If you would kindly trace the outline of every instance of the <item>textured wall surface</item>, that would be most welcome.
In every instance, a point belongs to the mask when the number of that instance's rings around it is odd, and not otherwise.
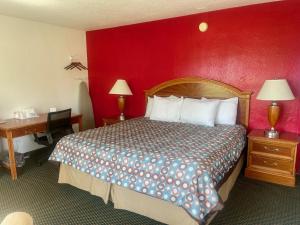
[[[101,117],[105,116],[118,115],[118,110],[115,97],[107,94],[117,78],[123,78],[127,80],[134,94],[127,98],[126,114],[135,116],[142,115],[144,111],[144,95],[143,91],[163,81],[174,78],[186,76],[199,76],[219,80],[233,85],[243,90],[253,91],[251,103],[250,128],[264,128],[268,126],[266,111],[269,102],[255,100],[258,91],[265,79],[284,78],[288,80],[295,95],[300,97],[300,1],[284,1],[219,11],[122,27],[87,32],[87,43],[90,91],[97,125],[101,124]],[[300,104],[299,99],[282,103],[282,115],[278,124],[278,129],[288,131],[300,133]],[[206,21],[209,26],[208,31],[204,33],[199,32],[198,26],[201,21]]]
[[[67,71],[62,68],[70,63],[69,55],[78,56],[81,62],[86,65],[86,35],[84,31],[77,30],[11,17],[0,15],[0,86],[0,121],[12,117],[14,112],[23,108],[34,107],[38,113],[48,112],[50,107],[55,107],[58,109],[63,109],[71,107],[74,112],[79,112],[79,107],[78,98],[80,81],[73,78],[77,77],[87,80],[87,72]],[[25,137],[14,138],[14,142],[15,150],[22,153],[42,147],[34,143],[32,134]],[[3,147],[0,139],[0,150],[4,149],[8,149],[6,139],[3,139]]]

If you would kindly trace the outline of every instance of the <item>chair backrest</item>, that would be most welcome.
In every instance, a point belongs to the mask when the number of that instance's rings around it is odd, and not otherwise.
[[[64,130],[72,130],[71,115],[71,109],[61,110],[63,111],[52,112],[48,113],[47,130],[50,133],[55,133]]]

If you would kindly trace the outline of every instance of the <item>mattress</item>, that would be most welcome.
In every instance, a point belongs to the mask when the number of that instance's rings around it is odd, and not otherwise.
[[[113,125],[86,131],[64,137],[57,145],[49,159],[58,161],[90,175],[102,181],[132,190],[159,199],[169,202],[182,208],[189,213],[192,218],[199,222],[203,222],[208,215],[222,208],[222,201],[218,194],[218,190],[224,178],[237,162],[245,144],[245,128],[239,125],[233,126],[220,125],[213,127],[207,127],[190,124],[154,121],[143,118],[137,118]]]

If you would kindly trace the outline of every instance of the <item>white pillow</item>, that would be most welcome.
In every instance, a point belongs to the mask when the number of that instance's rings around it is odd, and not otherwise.
[[[181,109],[180,121],[185,123],[189,123],[207,126],[213,127],[215,123],[215,118],[217,113],[219,102],[220,101],[204,101],[196,99],[186,98],[183,101]]]
[[[147,105],[146,110],[145,117],[150,117],[151,111],[152,111],[153,103],[153,97],[148,97],[147,100]]]
[[[160,97],[156,96],[154,96],[152,110],[150,115],[150,119],[153,120],[165,121],[170,122],[179,122],[180,115],[180,111],[183,100],[183,98],[174,98],[175,96],[170,99],[171,96],[167,98]]]
[[[235,97],[227,99],[223,100],[215,99],[210,99],[202,98],[202,100],[211,101],[220,101],[219,107],[218,110],[216,117],[215,123],[218,124],[231,125],[235,125],[236,123],[237,112],[238,104],[238,97]]]
[[[147,100],[147,105],[146,110],[145,117],[150,117],[152,111],[153,105],[153,97],[148,97]],[[180,99],[180,98],[173,95],[167,97],[163,97],[161,98],[166,98],[172,100],[176,100]]]
[[[172,95],[169,96],[165,98],[168,98],[170,100],[176,100],[174,101],[182,99],[183,101],[183,97],[179,97]]]

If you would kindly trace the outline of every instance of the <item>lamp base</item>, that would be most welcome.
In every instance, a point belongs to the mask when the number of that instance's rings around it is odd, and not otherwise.
[[[121,113],[119,117],[120,122],[121,121],[124,121],[125,119],[124,113]]]
[[[279,138],[279,132],[273,128],[269,129],[271,130],[265,130],[264,135],[265,133],[265,137],[270,138]]]
[[[271,127],[271,129],[265,131],[265,137],[272,138],[278,138],[279,136],[279,132],[275,130],[275,127],[279,118],[280,112],[280,108],[274,100],[270,106],[269,105],[268,112],[268,120]]]
[[[120,95],[118,99],[118,106],[121,113],[120,114],[119,119],[120,121],[124,121],[125,119],[124,113],[125,103],[125,97],[121,95]]]

